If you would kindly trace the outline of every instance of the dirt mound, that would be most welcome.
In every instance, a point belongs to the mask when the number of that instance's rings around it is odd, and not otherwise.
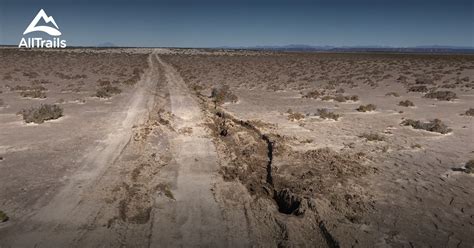
[[[366,175],[374,170],[364,162],[366,154],[339,152],[328,148],[324,148],[306,151],[294,151],[285,144],[286,138],[276,135],[265,135],[256,127],[249,122],[241,120],[219,111],[213,118],[213,122],[210,126],[216,138],[224,143],[225,147],[224,151],[230,162],[222,167],[221,172],[225,180],[238,180],[247,187],[250,194],[258,197],[262,197],[273,200],[281,213],[292,215],[304,215],[311,211],[316,209],[315,200],[321,197],[329,199],[334,208],[351,221],[356,220],[361,212],[365,211],[364,198],[357,192],[352,192],[350,180]]]

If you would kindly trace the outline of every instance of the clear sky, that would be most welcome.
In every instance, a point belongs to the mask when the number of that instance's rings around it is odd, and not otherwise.
[[[210,47],[229,46],[281,45],[294,44],[346,46],[372,45],[401,47],[429,45],[474,46],[474,8],[472,0],[337,0],[330,1],[283,0],[246,0],[242,1],[178,0],[173,1],[147,0],[124,1],[102,0],[91,1],[85,0],[0,0],[0,44],[17,45],[22,37],[23,32],[42,7],[48,15],[53,16],[69,46],[74,45],[97,45],[106,41],[121,46]]]

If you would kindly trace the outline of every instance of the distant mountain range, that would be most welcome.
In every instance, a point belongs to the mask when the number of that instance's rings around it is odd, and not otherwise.
[[[111,42],[103,42],[105,43],[101,43],[96,46],[98,47],[107,48],[118,47],[117,45]]]
[[[289,45],[284,45],[280,46],[272,45],[264,46],[266,45],[252,46],[231,46],[209,47],[167,47],[171,48],[216,49],[250,50],[267,51],[311,52],[375,52],[404,53],[418,53],[463,54],[474,54],[474,46],[457,46],[435,45],[428,45],[408,47],[401,47],[379,46],[376,45],[372,46],[332,46],[328,45],[320,46],[300,44],[291,44]],[[110,42],[106,42],[93,46],[69,46],[69,48],[79,48],[83,47],[100,48],[125,48]],[[16,45],[0,45],[0,47],[16,47]],[[158,46],[155,48],[168,48]],[[130,46],[129,48],[134,48],[136,47]],[[152,48],[151,46],[146,48]]]
[[[339,52],[382,52],[413,53],[465,53],[474,54],[474,47],[462,46],[451,46],[435,45],[431,45],[408,47],[401,47],[379,46],[318,46],[299,44],[289,44],[291,45],[277,46],[250,46],[246,47],[242,46],[232,47],[227,46],[219,47],[217,48],[226,49],[260,50],[289,51],[316,51]]]

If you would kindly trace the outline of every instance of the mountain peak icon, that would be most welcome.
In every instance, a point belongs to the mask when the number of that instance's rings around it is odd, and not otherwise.
[[[39,31],[44,32],[52,36],[58,36],[62,34],[59,30],[59,28],[54,19],[52,16],[48,16],[43,9],[41,9],[33,20],[26,29],[23,34],[24,35],[32,32]],[[48,26],[36,26],[40,20],[41,19],[43,19],[45,23],[52,23],[56,28]]]

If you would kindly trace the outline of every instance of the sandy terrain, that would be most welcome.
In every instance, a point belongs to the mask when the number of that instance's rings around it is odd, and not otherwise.
[[[474,119],[465,112],[474,107],[474,60],[472,56],[448,55],[282,53],[187,49],[73,49],[62,51],[22,51],[14,49],[0,49],[0,208],[9,218],[0,224],[0,247],[174,247],[178,246],[235,247],[474,247],[474,214],[473,210],[474,176],[463,168],[474,156]],[[42,104],[55,104],[63,109],[63,117],[38,124],[24,122],[20,111]],[[404,123],[426,122],[439,118],[443,124],[427,130],[420,130]],[[375,109],[363,112],[369,103],[375,105]]]

